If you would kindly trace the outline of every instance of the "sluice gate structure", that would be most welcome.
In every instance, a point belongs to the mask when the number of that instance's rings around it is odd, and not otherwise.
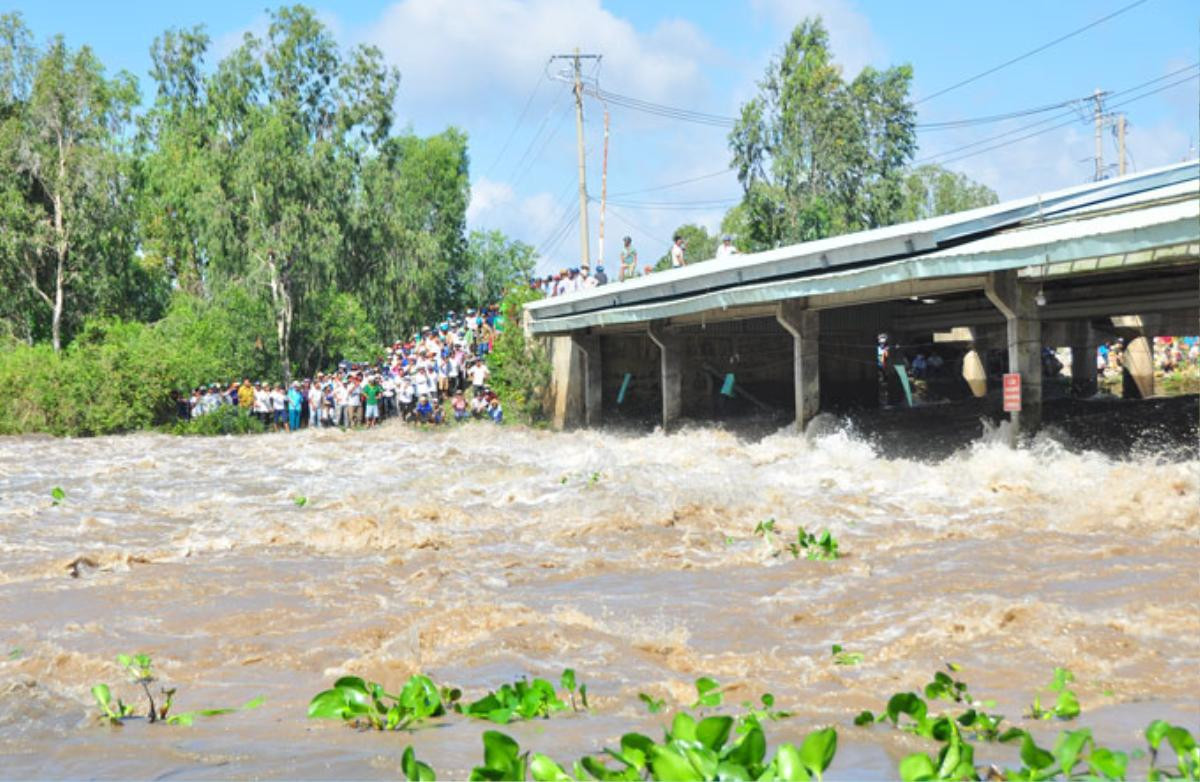
[[[878,334],[909,355],[919,345],[929,353],[953,353],[953,371],[938,390],[948,398],[987,397],[1000,409],[999,373],[1019,374],[1020,411],[1011,413],[1014,437],[1036,431],[1041,421],[1044,347],[1071,347],[1071,394],[1088,397],[1096,392],[1098,344],[1125,339],[1126,395],[1153,394],[1153,337],[1160,335],[1194,335],[1200,332],[1200,161],[1194,161],[965,212],[692,265],[527,304],[524,325],[533,335],[552,339],[554,425],[595,427],[609,421],[649,421],[671,430],[685,420],[712,420],[731,398],[743,406],[782,412],[802,428],[818,411],[878,406],[892,378],[877,365]]]

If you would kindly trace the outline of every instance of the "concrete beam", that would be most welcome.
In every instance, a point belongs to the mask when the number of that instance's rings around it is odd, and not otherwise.
[[[676,335],[668,332],[660,321],[653,321],[648,325],[647,333],[652,342],[659,347],[660,354],[662,399],[662,426],[664,431],[669,431],[678,424],[682,413],[682,392],[684,349],[683,341]]]
[[[1016,272],[989,273],[985,287],[987,298],[1005,315],[1009,371],[1021,374],[1021,412],[1010,413],[1013,444],[1022,436],[1031,435],[1040,427],[1042,410],[1041,322],[1036,301],[1037,287],[1018,282]]]
[[[775,316],[780,325],[793,336],[793,353],[795,416],[796,427],[802,432],[809,421],[819,413],[820,404],[819,351],[819,312],[806,308],[803,301],[793,300],[779,303]]]
[[[600,337],[595,335],[573,335],[572,340],[576,348],[581,352],[583,359],[583,378],[584,426],[591,428],[601,425],[602,383],[602,371]]]

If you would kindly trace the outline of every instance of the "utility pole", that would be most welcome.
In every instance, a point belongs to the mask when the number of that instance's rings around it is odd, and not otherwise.
[[[1094,134],[1095,138],[1094,175],[1094,181],[1100,181],[1103,177],[1103,159],[1102,132],[1104,121],[1102,98],[1104,94],[1098,87],[1093,94],[1094,106]]]
[[[581,263],[590,265],[590,258],[585,157],[583,118],[583,88],[581,60],[586,59],[600,60],[601,55],[591,54],[581,54],[577,47],[572,55],[553,55],[551,59],[569,59],[573,61],[574,92],[576,103],[577,137],[580,214],[580,247]]]
[[[605,217],[607,170],[609,139],[610,116],[606,106],[604,113],[604,126],[601,197],[599,215],[598,248],[598,264],[604,264]]]
[[[1119,156],[1118,165],[1119,175],[1123,177],[1126,173],[1126,150],[1125,143],[1126,117],[1124,113],[1117,114],[1117,130],[1118,152]]]

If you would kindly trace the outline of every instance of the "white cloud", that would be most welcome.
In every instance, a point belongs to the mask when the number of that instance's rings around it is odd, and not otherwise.
[[[515,192],[511,185],[481,177],[472,184],[470,201],[466,213],[467,220],[473,223],[495,209],[511,204],[515,197]]]
[[[751,5],[755,12],[781,27],[785,36],[805,17],[820,15],[829,33],[831,46],[837,62],[843,66],[845,77],[851,80],[865,65],[883,62],[886,57],[886,50],[875,34],[866,15],[861,12],[853,0],[751,0]]]
[[[631,23],[602,8],[598,0],[402,0],[388,7],[363,37],[380,48],[402,74],[401,105],[407,109],[456,104],[475,110],[480,102],[511,103],[514,97],[523,98],[546,68],[548,54],[580,51],[604,55],[601,74],[605,86],[632,91],[639,97],[661,101],[685,95],[695,97],[702,89],[701,68],[695,54],[709,48],[697,26],[684,20],[667,20],[648,32],[637,31]]]

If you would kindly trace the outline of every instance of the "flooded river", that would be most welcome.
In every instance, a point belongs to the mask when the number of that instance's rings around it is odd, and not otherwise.
[[[1200,462],[1147,456],[1117,458],[1067,451],[1048,440],[1017,452],[984,441],[934,463],[886,457],[833,424],[812,440],[784,432],[751,442],[703,427],[670,436],[582,432],[563,434],[474,425],[434,433],[393,426],[370,432],[183,439],[151,434],[81,440],[0,439],[0,778],[399,778],[400,752],[409,744],[445,778],[463,778],[480,759],[483,724],[459,718],[413,734],[370,734],[304,718],[309,698],[346,672],[397,686],[414,671],[463,688],[470,699],[523,674],[553,677],[569,665],[589,687],[593,710],[506,728],[525,747],[569,761],[634,729],[657,735],[661,717],[646,714],[638,692],[687,705],[696,676],[714,676],[735,705],[769,690],[794,717],[768,726],[770,741],[797,740],[817,725],[837,724],[841,743],[827,779],[894,778],[897,759],[930,743],[883,727],[855,728],[851,720],[862,709],[880,710],[892,692],[919,688],[951,660],[973,689],[1016,723],[1058,664],[1074,670],[1085,723],[1114,748],[1134,749],[1147,722],[1160,716],[1196,729],[1200,720]],[[165,684],[177,686],[177,710],[236,705],[263,695],[264,707],[181,727],[97,724],[89,688],[106,680],[129,702],[143,703],[112,662],[116,654],[149,652]],[[832,530],[845,556],[836,562],[797,561],[751,534],[757,522],[774,517],[783,543],[798,527]],[[864,655],[860,665],[834,666],[829,649],[835,643]],[[981,758],[1018,763],[1015,748],[980,748]],[[67,494],[54,506],[53,486]]]

